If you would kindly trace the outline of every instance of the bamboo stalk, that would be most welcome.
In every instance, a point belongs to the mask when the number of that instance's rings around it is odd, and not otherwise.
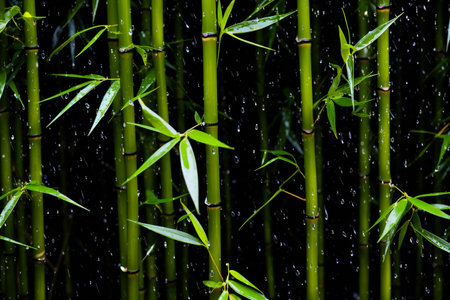
[[[378,99],[378,111],[379,133],[378,137],[379,149],[379,179],[380,183],[379,198],[380,212],[384,211],[390,205],[391,199],[391,190],[390,185],[391,181],[390,162],[390,90],[389,67],[389,32],[388,30],[380,36],[377,41],[377,51],[378,81],[377,85]],[[381,259],[380,272],[380,299],[384,300],[391,299],[391,265],[390,250],[387,248],[387,253],[384,259]],[[389,20],[390,5],[389,1],[383,0],[377,0],[377,20],[379,26]],[[383,254],[387,245],[385,240],[380,241],[380,253]],[[383,230],[385,223],[381,223],[380,230]]]
[[[309,0],[297,0],[298,14],[298,38],[300,73],[301,98],[302,112],[302,136],[304,148],[304,160],[306,191],[306,218],[307,234],[306,238],[307,248],[306,252],[307,284],[307,299],[319,299],[318,276],[318,219],[319,215],[317,193],[317,180],[316,169],[313,106],[312,80],[311,67],[311,43],[310,20],[310,11]]]
[[[40,114],[40,109],[38,55],[37,30],[35,20],[28,20],[31,22],[25,21],[25,47],[27,63],[27,86],[28,108],[28,136],[30,155],[30,177],[31,181],[40,184],[42,180],[41,146],[42,136]],[[32,230],[33,245],[37,248],[34,251],[34,299],[38,300],[45,299],[46,295],[45,268],[45,259],[44,223],[43,202],[43,197],[42,193],[36,192],[31,192]],[[36,16],[35,4],[35,0],[24,0],[24,11],[29,13],[33,16]]]
[[[119,251],[120,257],[120,266],[125,267],[127,263],[127,199],[126,188],[120,184],[125,181],[126,177],[125,164],[123,153],[123,117],[121,111],[121,94],[119,91],[112,103],[113,116],[112,125],[113,129],[115,172],[115,187],[117,194],[118,220]],[[120,76],[118,45],[118,36],[112,31],[108,31],[108,40],[110,76],[114,78]],[[117,4],[117,0],[109,0],[107,4],[107,17],[109,25],[118,24]],[[127,295],[127,274],[121,270],[120,276],[121,294],[121,299],[126,299]]]
[[[152,0],[152,43],[154,48],[153,57],[157,84],[158,88],[157,93],[158,113],[165,121],[169,122],[169,117],[166,82],[165,65],[164,32],[163,9],[163,0]],[[165,254],[165,272],[167,285],[166,289],[167,293],[167,299],[175,299],[176,295],[176,274],[175,251],[175,242],[171,239],[166,239],[167,246]],[[171,160],[170,155],[165,155],[161,160],[161,176],[162,198],[173,198],[172,187],[172,183]],[[163,203],[163,223],[165,227],[174,228],[174,224],[175,212],[173,202]],[[159,136],[162,142],[167,141],[167,137]]]
[[[133,52],[128,48],[132,43],[132,29],[130,0],[119,0],[117,9],[118,13],[118,22],[120,31],[119,38],[119,57],[120,67],[119,72],[120,76],[122,99],[123,104],[128,103],[133,97],[133,71],[132,67],[133,61]],[[139,256],[139,230],[137,224],[129,222],[127,225],[127,240],[128,244],[127,251],[127,267],[128,277],[127,281],[128,289],[128,299],[133,300],[139,298],[139,267],[140,263]],[[130,105],[123,110],[123,118],[124,126],[123,130],[124,138],[124,150],[126,177],[129,178],[136,170],[137,161],[136,148],[136,137],[134,125],[128,123],[135,123],[134,106]],[[129,220],[138,221],[138,190],[137,177],[128,182],[126,186],[127,198],[127,217]]]
[[[369,299],[370,283],[370,267],[369,244],[370,208],[370,169],[371,159],[370,154],[371,148],[370,141],[371,133],[369,117],[361,117],[359,127],[359,150],[358,148],[359,160],[360,188],[359,211],[359,295],[360,299]],[[370,60],[371,52],[371,47],[367,47],[358,52],[359,72],[359,76],[365,76],[371,72]],[[369,16],[366,11],[359,10],[358,13],[358,34],[361,39],[368,32]],[[371,82],[370,78],[364,81],[360,84],[359,95],[359,101],[364,102],[370,100],[372,93]],[[370,115],[371,110],[370,103],[365,103],[361,111],[364,114]],[[361,6],[363,1],[359,1]]]
[[[217,56],[217,26],[216,1],[212,0],[202,0],[202,36],[203,58],[203,74],[204,96],[204,117],[207,133],[218,139],[217,74],[217,68],[216,64]],[[221,263],[221,218],[220,209],[221,205],[220,190],[219,153],[218,148],[206,145],[207,179],[207,198],[208,204],[207,208],[208,218],[208,237],[211,245],[210,248],[211,257],[209,263],[209,280],[220,281]],[[218,296],[218,290],[210,294],[210,299],[216,299]]]

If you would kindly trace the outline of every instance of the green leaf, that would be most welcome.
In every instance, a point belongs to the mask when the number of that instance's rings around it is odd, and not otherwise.
[[[339,95],[350,94],[350,90],[349,85],[347,82],[346,84],[342,85],[336,90],[335,95]],[[356,87],[358,85],[363,81],[368,78],[378,76],[375,74],[368,74],[363,76],[357,77],[354,80],[354,87]]]
[[[237,36],[231,33],[227,32],[226,32],[227,34],[236,39],[242,42],[258,47],[268,50],[272,51],[276,51],[274,49],[258,44],[244,39]]]
[[[255,170],[255,171],[263,168],[273,163],[278,160],[281,160],[286,162],[298,168],[298,164],[297,164],[293,161],[284,157],[278,156],[274,158],[273,158]]]
[[[191,145],[188,139],[186,137],[181,140],[179,146],[180,156],[180,160],[182,171],[186,186],[193,201],[196,209],[199,213],[199,193],[198,174],[196,162],[194,153]]]
[[[162,118],[145,105],[143,101],[139,98],[138,100],[142,108],[144,116],[149,122],[163,134],[170,137],[177,137],[181,135],[169,124]]]
[[[403,199],[398,202],[396,202],[396,204],[386,220],[384,228],[377,242],[378,243],[383,239],[388,232],[397,227],[402,217],[407,206],[408,201],[405,199]]]
[[[188,216],[191,221],[198,236],[202,242],[204,246],[208,249],[209,249],[209,241],[205,232],[203,228],[198,220],[186,206],[182,201],[181,203],[182,205],[184,210],[186,211]]]
[[[128,221],[139,225],[147,229],[164,236],[171,239],[184,243],[201,246],[203,246],[203,245],[199,239],[185,232],[178,230],[161,226],[160,226],[144,223],[139,222],[128,219]]]
[[[198,113],[199,112],[195,111],[194,118],[197,124],[198,124],[202,123],[202,119]]]
[[[20,94],[14,81],[10,81],[8,84],[8,85],[13,92],[16,98],[21,104],[23,108],[25,108],[24,103],[22,101]],[[1,98],[1,94],[0,92],[0,96]]]
[[[153,68],[149,70],[146,75],[142,81],[138,91],[137,94],[140,95],[148,90],[156,81],[155,71]]]
[[[198,130],[192,129],[194,130],[189,131],[188,133],[188,137],[198,142],[212,146],[220,147],[234,150],[234,148],[227,145],[218,140],[209,134]]]
[[[396,203],[395,201],[394,203],[393,203],[383,212],[382,212],[380,216],[377,220],[368,230],[368,231],[372,229],[375,226],[388,215]]]
[[[80,89],[90,84],[92,84],[96,82],[98,82],[94,80],[92,81],[87,81],[78,85],[72,87],[64,91],[52,96],[40,101],[41,103],[64,95],[76,90]]]
[[[356,43],[354,47],[355,47],[357,51],[364,49],[366,47],[372,43],[390,27],[403,13],[401,13],[401,14],[389,21],[379,26],[373,30],[369,32]]]
[[[350,54],[350,49],[348,46],[348,44],[345,36],[340,27],[339,25],[338,27],[339,31],[340,45],[341,56],[343,60],[344,63],[346,63],[348,58]]]
[[[409,224],[410,220],[406,220],[402,226],[401,225],[399,236],[398,249],[399,251],[401,247]]]
[[[269,5],[276,0],[262,0],[264,1],[259,1],[259,2],[256,8],[245,20],[247,20],[251,18],[252,16],[256,14],[262,9],[268,5]]]
[[[220,26],[222,30],[225,28],[226,28],[226,24],[233,8],[235,1],[236,0],[232,0],[229,4],[223,16]]]
[[[92,23],[94,23],[97,10],[99,2],[99,0],[92,0]]]
[[[434,192],[436,193],[431,193],[423,194],[413,197],[417,199],[419,198],[426,197],[436,197],[446,195],[450,195],[450,192]]]
[[[333,98],[333,102],[338,105],[342,107],[352,107],[353,105],[354,104],[354,106],[359,106],[371,101],[373,100],[371,100],[361,101],[361,102],[354,100],[354,103],[353,102],[352,104],[352,99],[347,97],[340,97],[338,98]]]
[[[334,93],[339,86],[340,80],[341,82],[342,69],[340,66],[332,64],[332,66],[336,68],[337,70],[337,74],[334,78],[330,87],[328,91],[328,97],[333,97],[334,95]]]
[[[77,57],[83,53],[83,52],[89,48],[90,48],[91,45],[97,41],[99,37],[108,29],[105,27],[96,34],[88,43],[75,57]]]
[[[176,137],[163,145],[150,156],[129,178],[127,178],[125,182],[120,185],[124,185],[136,177],[151,166],[170,151],[178,142],[180,139],[180,137]]]
[[[56,197],[64,201],[73,205],[81,208],[87,211],[89,211],[89,209],[88,209],[74,201],[65,195],[54,189],[45,186],[40,184],[28,183],[30,184],[28,184],[24,186],[27,190],[41,193]]]
[[[103,81],[93,81],[93,82],[84,88],[79,92],[78,93],[60,112],[47,126],[48,127],[53,123],[63,114],[70,108],[80,100],[91,91],[101,83]]]
[[[135,105],[132,103],[136,100],[140,99],[140,100],[158,89],[160,87],[157,87],[149,91],[138,95],[128,100],[128,102],[123,105],[121,109],[122,110],[123,110],[127,107],[131,105]]]
[[[15,5],[11,7],[4,13],[3,18],[4,19],[0,19],[0,34],[4,31],[7,25],[16,15],[20,13],[20,7],[16,5]],[[1,92],[0,94],[1,96]]]
[[[230,270],[230,273],[233,277],[247,285],[257,290],[262,294],[262,291],[261,291],[253,284],[247,279],[242,275],[236,271],[232,270]]]
[[[353,55],[349,55],[351,56],[348,56],[346,64],[347,75],[352,103],[353,109],[354,111],[354,89],[355,85],[354,78],[354,59]]]
[[[441,210],[449,210],[450,208],[450,206],[449,205],[439,204],[432,204],[433,206]]]
[[[431,243],[435,246],[442,250],[447,252],[450,253],[450,243],[436,235],[422,228],[418,229],[416,229],[414,225],[411,224],[411,226],[416,233],[422,236]]]
[[[439,166],[446,152],[450,145],[450,134],[446,134],[448,135],[440,135],[435,137],[440,138],[442,138],[443,139],[440,151],[440,155],[437,163],[437,167]]]
[[[270,26],[291,15],[296,12],[294,11],[288,13],[277,15],[256,19],[245,21],[232,25],[225,29],[225,32],[229,34],[239,34],[253,32],[264,28]]]
[[[258,212],[272,201],[278,194],[282,192],[282,191],[283,190],[279,189],[259,208],[240,226],[239,230],[241,230],[245,224],[251,220]]]
[[[337,139],[336,125],[335,108],[334,103],[332,100],[328,100],[326,103],[327,116],[330,123],[330,125],[335,136]]]
[[[218,299],[219,300],[228,300],[229,296],[229,295],[228,291],[224,290],[224,292],[223,290]]]
[[[120,80],[117,80],[112,83],[110,87],[105,94],[102,100],[95,119],[91,128],[88,134],[89,136],[93,130],[104,116],[107,111],[117,95],[120,89]]]
[[[213,289],[220,288],[224,285],[223,284],[222,282],[218,282],[207,280],[203,280],[202,283],[206,286]]]
[[[432,205],[425,202],[421,200],[417,199],[413,197],[409,197],[408,200],[409,201],[415,206],[420,209],[425,211],[429,213],[445,219],[450,220],[450,215],[447,214]]]
[[[2,227],[13,210],[18,202],[23,192],[23,190],[21,189],[17,191],[16,191],[9,201],[7,202],[2,211],[0,215],[0,228]]]
[[[266,300],[267,298],[253,289],[246,286],[238,282],[232,280],[228,280],[229,285],[235,292],[248,299],[255,300]]]
[[[217,18],[219,26],[221,27],[222,23],[223,16],[222,11],[221,3],[220,0],[218,0],[217,3]],[[222,27],[221,29],[223,29]]]
[[[0,240],[4,240],[4,241],[19,245],[24,247],[33,248],[31,249],[36,249],[36,248],[31,246],[17,241],[0,235]]]
[[[6,71],[7,70],[0,70],[0,98],[2,97],[4,89],[6,85],[7,76]]]
[[[152,253],[155,247],[155,244],[152,244],[148,251],[147,250],[146,254],[141,261],[142,262]]]
[[[229,296],[230,300],[240,300],[242,299],[238,296],[234,294],[229,294]]]
[[[152,196],[148,198],[145,202],[142,203],[142,205],[146,204],[150,205],[154,205],[164,203],[171,202],[178,199],[185,197],[189,195],[188,193],[185,193],[181,195],[174,197],[170,198],[158,199],[152,192]]]
[[[162,132],[157,129],[153,127],[146,125],[136,123],[128,122],[125,124],[133,125],[137,127],[138,127],[149,130],[155,132],[160,133]]]
[[[105,80],[106,78],[104,76],[96,74],[89,74],[85,75],[75,74],[54,73],[49,75],[54,76],[72,78],[88,79],[93,80]]]
[[[7,196],[12,194],[21,189],[21,187],[17,187],[17,188],[11,190],[4,194],[0,196],[0,200],[1,200],[7,197]]]
[[[148,60],[148,55],[147,48],[146,50],[143,46],[134,44],[134,47],[138,54],[141,56],[144,66],[147,66]]]

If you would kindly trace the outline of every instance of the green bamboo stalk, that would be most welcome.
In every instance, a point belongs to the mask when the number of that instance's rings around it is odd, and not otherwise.
[[[445,280],[444,265],[444,257],[442,251],[434,246],[433,253],[433,287],[432,294],[434,300],[439,300],[444,298],[444,284]],[[437,15],[436,22],[435,43],[435,62],[436,64],[443,58],[445,46],[444,37],[444,13],[445,9],[443,0],[438,0],[436,4],[436,9]],[[443,99],[444,82],[444,80],[437,75],[434,79],[435,80],[434,101],[434,131],[438,132],[442,123]],[[434,188],[435,191],[442,191],[443,183],[443,174],[440,175],[436,172],[434,172],[435,181]],[[439,236],[443,236],[443,231],[442,221],[435,219],[434,224],[434,233]],[[434,147],[434,153],[435,161],[439,160],[440,146],[437,142]],[[437,197],[438,203],[442,203],[442,197]]]
[[[217,68],[216,64],[217,58],[217,26],[216,1],[212,0],[202,0],[202,36],[203,58],[203,74],[204,96],[204,119],[207,126],[206,132],[218,139],[218,118],[217,85]],[[211,245],[210,248],[211,257],[209,263],[209,280],[217,281],[221,281],[221,220],[220,209],[221,205],[220,192],[219,153],[218,148],[206,145],[206,151],[207,173],[207,198],[208,204],[207,208],[208,218],[208,237]],[[218,296],[218,290],[210,294],[210,299],[216,299]]]
[[[268,140],[268,133],[269,133],[267,120],[267,116],[265,108],[265,52],[262,48],[256,47],[256,89],[258,108],[259,106],[258,116],[260,128],[260,149],[268,149],[269,145]],[[272,248],[273,244],[272,235],[272,219],[271,206],[267,205],[264,209],[264,233],[265,253],[266,265],[267,287],[268,292],[267,295],[269,299],[275,299],[275,278],[273,260],[273,253]],[[269,173],[265,167],[262,172],[263,180],[264,180],[262,192],[262,198],[264,202],[271,197],[269,183]],[[263,44],[264,33],[261,31],[256,31],[256,44]]]
[[[359,150],[358,148],[359,160],[360,188],[359,213],[359,296],[360,300],[369,299],[370,283],[369,233],[368,231],[370,224],[370,168],[371,160],[370,153],[371,149],[370,142],[371,133],[369,116],[360,118],[359,133]],[[365,76],[371,72],[370,60],[371,52],[371,48],[367,47],[358,52],[359,72],[359,76]],[[360,39],[367,34],[369,22],[369,14],[362,10],[358,11],[358,35]],[[370,100],[372,93],[371,82],[370,78],[364,81],[360,84],[359,95],[359,101],[364,102]],[[364,106],[361,111],[364,114],[370,115],[371,107],[369,102],[364,104]],[[362,6],[364,1],[359,0],[359,6],[364,10],[369,8]]]
[[[317,188],[316,162],[315,153],[315,136],[314,131],[312,79],[311,68],[311,43],[310,20],[310,11],[309,0],[297,0],[298,14],[298,38],[300,73],[301,98],[302,112],[302,136],[304,148],[304,160],[306,191],[306,220],[307,232],[306,241],[307,245],[306,249],[307,287],[307,299],[319,299],[318,274],[318,221],[319,213],[318,209]]]
[[[123,117],[121,111],[122,102],[121,101],[121,94],[119,91],[112,103],[113,116],[112,125],[113,129],[115,172],[115,186],[117,194],[118,220],[119,245],[120,261],[120,266],[124,268],[127,264],[127,196],[125,186],[120,185],[126,180],[125,163],[122,148],[123,150]],[[120,76],[118,45],[118,36],[112,31],[108,31],[108,39],[110,76],[116,78]],[[117,4],[117,0],[109,0],[107,4],[107,17],[109,25],[118,24]],[[127,299],[127,275],[121,267],[120,277],[121,293],[121,299]]]
[[[119,48],[119,58],[120,66],[119,70],[121,86],[122,100],[123,104],[128,103],[133,97],[133,52],[128,49],[132,43],[132,34],[131,9],[129,0],[118,0],[118,4],[117,8],[118,14],[118,22],[120,31],[118,44]],[[129,222],[127,225],[127,266],[128,278],[127,282],[128,288],[128,299],[134,300],[139,298],[139,267],[140,263],[139,254],[139,230],[137,224]],[[130,124],[135,122],[134,106],[130,105],[123,110],[123,120],[124,126],[123,130],[124,140],[124,149],[126,177],[129,178],[136,170],[137,163],[135,126]],[[138,221],[138,188],[137,179],[135,178],[128,182],[126,186],[127,198],[127,218],[134,221]]]
[[[40,109],[38,55],[37,30],[35,21],[29,19],[24,22],[25,28],[25,47],[27,62],[27,86],[28,108],[28,136],[30,155],[30,180],[41,185],[42,181],[41,145],[42,137],[40,115]],[[34,267],[34,299],[38,300],[46,298],[45,266],[44,218],[43,207],[43,197],[42,193],[36,192],[31,192],[32,232],[33,246],[37,248],[34,252],[35,269]],[[24,11],[29,13],[32,16],[36,16],[35,4],[35,0],[24,0]]]
[[[379,177],[380,185],[379,198],[380,212],[384,211],[390,205],[391,199],[391,190],[390,185],[391,181],[390,160],[390,90],[389,67],[389,32],[388,30],[380,36],[377,41],[377,54],[378,78],[377,87],[379,104],[378,109],[379,133],[378,137],[379,149]],[[380,299],[384,300],[391,299],[391,264],[390,251],[388,248],[385,258],[381,258],[380,273]],[[377,18],[378,26],[389,21],[390,3],[385,0],[377,0]],[[380,241],[380,253],[383,254],[387,245],[385,240]],[[383,222],[379,229],[382,231],[385,225]]]
[[[164,32],[163,9],[163,0],[152,0],[152,43],[154,48],[153,57],[157,84],[158,88],[157,93],[158,113],[165,121],[169,122],[169,116],[167,96],[165,65]],[[175,251],[175,242],[171,239],[166,239],[167,246],[165,254],[165,267],[167,287],[166,286],[167,295],[167,299],[176,299],[176,274]],[[161,160],[161,176],[162,198],[173,198],[172,187],[171,159],[169,155],[165,155]],[[165,227],[174,228],[174,224],[175,212],[173,202],[163,203],[163,223]],[[165,142],[168,138],[161,135],[160,139]]]

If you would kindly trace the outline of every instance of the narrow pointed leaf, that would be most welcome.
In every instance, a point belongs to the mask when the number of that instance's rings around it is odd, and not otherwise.
[[[93,80],[105,80],[106,78],[104,76],[96,74],[89,74],[85,75],[75,74],[54,73],[49,75],[54,76],[72,78],[88,79]]]
[[[264,0],[259,2],[256,8],[245,20],[247,20],[251,18],[252,16],[256,14],[262,9],[268,5],[270,5],[274,0]]]
[[[180,135],[175,129],[162,118],[145,105],[143,101],[139,98],[138,100],[142,108],[144,116],[153,126],[159,130],[165,135],[171,137],[176,137]]]
[[[350,54],[350,50],[345,36],[343,32],[340,27],[341,26],[338,26],[339,32],[340,46],[341,56],[345,64],[347,61],[347,59]]]
[[[203,280],[202,283],[206,286],[213,289],[220,288],[223,286],[223,283],[221,282],[212,281],[208,280]]]
[[[398,249],[400,249],[402,245],[405,235],[407,231],[408,226],[410,221],[408,220],[401,226],[399,234]]]
[[[423,194],[413,197],[417,199],[425,197],[436,197],[446,195],[450,195],[450,192],[434,192],[436,193],[431,193]]]
[[[144,223],[139,222],[128,219],[128,221],[139,225],[147,229],[164,236],[171,239],[184,243],[201,246],[203,246],[202,242],[197,238],[194,236],[182,231],[170,228]]]
[[[278,194],[282,192],[282,191],[283,190],[279,189],[259,208],[240,226],[239,230],[241,230],[245,224],[251,220],[258,212],[272,201]]]
[[[0,228],[2,227],[11,213],[14,209],[20,198],[23,192],[23,190],[17,190],[11,198],[6,204],[3,208],[3,209],[0,215]]]
[[[86,45],[75,57],[78,57],[80,55],[89,48],[90,48],[91,45],[97,41],[99,37],[104,33],[107,28],[104,28],[98,32]]]
[[[228,291],[224,290],[224,292],[223,290],[218,299],[219,300],[227,300],[229,299],[229,295]]]
[[[331,65],[337,69],[337,74],[334,78],[330,87],[328,91],[328,97],[330,97],[334,96],[334,93],[339,86],[341,80],[342,72],[342,68],[336,65]]]
[[[4,89],[6,85],[7,76],[6,71],[7,70],[0,70],[0,98],[2,97]]]
[[[363,49],[369,45],[373,42],[389,28],[403,13],[401,13],[401,14],[387,22],[379,26],[373,30],[369,32],[356,43],[354,47],[355,47],[357,51]]]
[[[228,280],[228,283],[231,288],[237,293],[242,296],[248,299],[255,300],[266,300],[267,298],[253,289],[233,280]]]
[[[139,95],[147,91],[156,81],[155,71],[153,68],[149,70],[144,78],[141,83],[137,94]]]
[[[96,82],[95,80],[93,81],[87,81],[72,87],[64,91],[52,96],[40,101],[41,102],[45,102],[52,99],[59,97],[74,91],[85,87],[86,86],[87,86]]]
[[[138,127],[149,130],[155,132],[160,133],[162,132],[157,129],[153,127],[146,125],[136,123],[128,122],[127,123],[127,124],[136,126],[137,127]]]
[[[226,28],[226,24],[233,8],[235,1],[236,0],[232,0],[229,4],[223,16],[220,26],[222,29]]]
[[[52,196],[56,197],[66,202],[81,208],[87,211],[89,211],[89,209],[88,209],[74,201],[65,195],[54,189],[43,185],[30,183],[24,186],[28,190],[38,192]]]
[[[271,16],[263,18],[250,20],[241,22],[228,27],[225,30],[226,33],[237,34],[252,32],[259,30],[272,25],[287,17],[296,12],[294,11],[284,14]]]
[[[193,201],[196,209],[199,213],[199,193],[198,174],[195,156],[191,144],[187,138],[183,138],[179,145],[180,156],[180,160],[182,171],[186,186]]]
[[[16,192],[21,189],[21,187],[17,187],[17,188],[11,190],[6,193],[1,195],[0,197],[0,201],[1,200],[7,197],[7,196],[12,194]],[[2,204],[1,206],[3,206]]]
[[[409,201],[415,206],[420,209],[425,211],[429,213],[445,219],[450,220],[450,215],[449,215],[437,208],[432,205],[421,200],[417,199],[413,197],[409,197],[408,200]]]
[[[195,111],[194,118],[197,123],[198,124],[202,123],[202,119],[198,113],[199,112]]]
[[[146,254],[141,261],[142,262],[152,253],[155,247],[155,244],[152,244],[148,251],[147,250]]]
[[[371,100],[361,101],[361,102],[354,100],[352,104],[352,99],[347,97],[341,97],[337,98],[333,98],[334,103],[342,107],[352,107],[354,103],[354,106],[359,106],[368,102],[373,101]]]
[[[389,214],[394,206],[396,202],[393,203],[383,212],[382,213],[375,223],[368,229],[368,231],[372,229],[375,226]]]
[[[97,10],[99,2],[99,0],[92,0],[92,23],[94,23]]]
[[[137,171],[130,176],[122,185],[124,185],[136,177],[155,163],[161,158],[165,155],[177,144],[181,137],[177,137],[169,141],[162,146],[156,151],[139,167]]]
[[[62,115],[69,109],[74,105],[86,95],[101,83],[101,81],[95,81],[93,82],[84,88],[79,92],[78,93],[60,112],[47,126],[48,127],[53,123]]]
[[[386,244],[385,243],[384,251],[380,254],[382,254],[382,261],[384,262],[385,259],[387,254],[390,252],[390,246],[393,240],[394,236],[396,232],[396,226],[395,226],[387,233],[384,239]]]
[[[221,28],[221,30],[223,30],[222,25],[223,14],[222,13],[221,1],[219,0],[217,2],[217,17],[218,23]]]
[[[388,232],[397,227],[400,221],[407,206],[407,199],[403,199],[396,203],[396,204],[386,220],[384,228],[377,242],[379,243],[385,236]]]
[[[441,204],[432,204],[433,206],[441,210],[450,210],[450,206],[449,205]]]
[[[141,99],[145,97],[158,89],[160,87],[157,87],[147,92],[141,93],[143,94],[138,94],[138,95],[128,100],[128,102],[123,105],[121,109],[122,110],[123,110],[127,107],[131,105],[134,105],[133,102],[139,99]]]
[[[328,100],[326,103],[327,116],[330,123],[330,125],[335,136],[337,139],[336,125],[335,108],[334,103],[332,100]]]
[[[341,94],[341,96],[345,94],[350,94],[350,90],[349,85],[348,83],[342,85],[336,90],[335,95],[337,95]],[[356,77],[354,80],[354,87],[358,86],[358,85],[366,79],[368,78],[378,76],[375,74],[374,74],[363,75],[365,76]]]
[[[241,298],[235,294],[229,294],[229,299],[232,300],[241,300]]]
[[[227,145],[218,140],[209,134],[195,129],[188,132],[188,137],[198,142],[212,146],[220,147],[234,150],[234,148]]]
[[[88,135],[90,135],[93,130],[104,116],[107,111],[118,93],[120,89],[120,80],[117,80],[112,83],[110,87],[105,94],[102,100],[95,119],[91,128]]]
[[[19,102],[21,103],[22,107],[25,107],[20,95],[20,94],[14,81],[10,81],[8,84],[8,85],[12,91],[13,91],[14,95]],[[1,94],[0,96],[1,98]]]
[[[205,232],[203,228],[198,220],[186,206],[182,201],[181,203],[182,205],[184,210],[186,211],[188,216],[191,221],[198,236],[203,243],[204,246],[208,249],[209,249],[209,241]]]
[[[236,271],[232,270],[230,270],[230,274],[236,279],[249,286],[257,290],[262,294],[262,291],[261,291],[253,284],[247,279],[242,275]]]
[[[414,231],[418,234],[422,236],[431,243],[435,246],[442,250],[447,252],[450,253],[450,243],[436,235],[422,228],[421,229],[417,229],[414,225],[411,225]]]
[[[353,55],[349,55],[351,56],[348,56],[346,65],[347,75],[352,103],[353,111],[355,106],[354,101],[354,86],[355,88],[354,81],[354,59]]]
[[[279,156],[274,158],[273,158],[255,170],[259,170],[273,163],[278,160],[281,160],[286,162],[296,167],[298,167],[298,164],[297,164],[291,160],[284,157]]]
[[[36,248],[31,246],[17,241],[0,235],[0,240],[4,240],[4,241],[19,245],[25,247],[31,248],[32,249],[36,249]]]
[[[258,47],[268,50],[272,51],[276,51],[274,49],[258,44],[244,39],[237,36],[231,33],[227,32],[226,32],[227,34],[236,39],[242,42]]]
[[[442,160],[450,145],[450,134],[448,134],[444,136],[437,136],[440,137],[443,139],[440,151],[440,155],[437,163],[436,166],[439,167],[439,164],[440,166]]]
[[[141,204],[143,205],[147,204],[150,205],[154,205],[164,203],[171,202],[184,197],[188,196],[190,194],[186,193],[175,197],[170,198],[158,199],[152,192],[153,196]]]
[[[4,31],[7,25],[16,15],[20,13],[20,7],[16,5],[15,5],[11,7],[5,12],[1,12],[3,19],[0,19],[0,34]]]

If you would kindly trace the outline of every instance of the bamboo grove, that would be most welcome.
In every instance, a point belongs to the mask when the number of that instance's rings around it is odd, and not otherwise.
[[[125,299],[337,299],[355,297],[359,299],[444,298],[448,291],[450,245],[448,241],[449,199],[448,183],[450,132],[448,112],[449,17],[445,1],[402,3],[381,0],[336,1],[332,3],[304,0],[205,0],[199,1],[155,0],[76,0],[65,3],[29,0],[0,0],[0,298],[5,299],[65,299],[78,298]]]

